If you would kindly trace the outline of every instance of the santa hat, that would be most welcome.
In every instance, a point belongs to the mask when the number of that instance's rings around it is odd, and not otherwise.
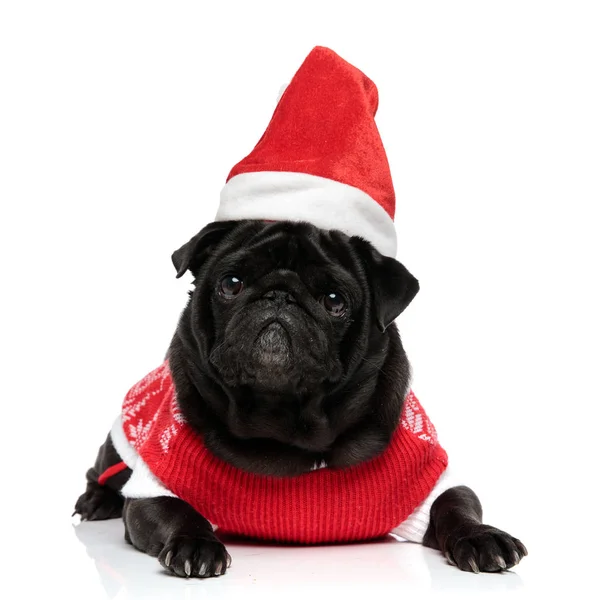
[[[364,74],[328,48],[316,47],[309,54],[281,96],[267,129],[251,153],[232,168],[222,192],[216,220],[237,220],[244,219],[305,221],[323,229],[338,229],[349,235],[360,236],[373,244],[383,255],[396,257],[396,231],[394,226],[395,196],[387,157],[374,119],[378,105],[378,93],[375,84]]]

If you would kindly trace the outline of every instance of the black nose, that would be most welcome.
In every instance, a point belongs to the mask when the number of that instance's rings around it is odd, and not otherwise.
[[[297,302],[293,295],[286,291],[280,290],[270,290],[264,294],[263,298],[272,300],[282,304],[285,303],[295,303]]]

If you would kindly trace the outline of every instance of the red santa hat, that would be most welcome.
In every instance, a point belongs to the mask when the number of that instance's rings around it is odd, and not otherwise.
[[[316,47],[309,54],[281,96],[267,129],[251,153],[232,168],[222,192],[216,220],[232,220],[247,219],[305,221],[323,229],[336,229],[366,239],[384,255],[396,257],[396,232],[393,221],[395,212],[395,195],[387,157],[374,119],[378,105],[378,92],[374,83],[364,74],[328,48]]]

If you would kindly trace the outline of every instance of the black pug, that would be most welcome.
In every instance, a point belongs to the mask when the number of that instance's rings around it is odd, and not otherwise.
[[[340,471],[372,460],[386,449],[397,426],[409,387],[410,367],[394,321],[418,293],[419,283],[400,262],[381,254],[363,239],[301,223],[249,221],[212,222],[171,256],[179,278],[189,269],[194,277],[194,286],[167,353],[181,415],[214,456],[239,469],[262,476],[293,477],[312,471],[317,465]],[[158,558],[163,567],[177,575],[206,577],[224,574],[232,560],[207,519],[174,494],[124,498],[120,491],[133,473],[130,468],[114,469],[121,459],[109,434],[87,476],[87,490],[77,501],[75,511],[86,521],[124,516],[125,539],[138,549]],[[442,551],[450,563],[465,571],[500,571],[515,566],[527,552],[521,541],[482,522],[482,507],[475,493],[466,486],[456,486],[442,492],[432,504],[422,544]]]

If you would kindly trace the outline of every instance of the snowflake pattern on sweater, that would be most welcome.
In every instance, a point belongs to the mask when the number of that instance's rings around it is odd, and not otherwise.
[[[179,408],[168,364],[165,362],[132,387],[126,396],[123,405],[123,422],[130,443],[137,449],[145,442],[158,413],[154,413],[152,419],[146,420],[139,414],[142,409],[153,396],[170,396],[171,410],[174,422],[161,431],[160,438],[164,453],[168,452],[170,440],[177,434],[185,420]],[[411,388],[406,396],[400,426],[433,445],[437,444],[438,440],[437,433],[434,426],[423,410]]]
[[[171,397],[171,407],[176,421],[163,430],[160,435],[161,444],[165,452],[168,452],[170,439],[178,432],[177,424],[182,423],[184,419],[179,410],[173,384],[167,361],[158,368],[150,373],[133,387],[127,394],[123,403],[122,416],[123,424],[128,440],[137,451],[147,439],[151,429],[159,413],[155,411],[150,419],[145,419],[146,413],[142,412],[144,407],[155,397]]]
[[[169,367],[166,361],[127,392],[123,405],[121,426],[126,442],[142,460],[144,465],[169,493],[187,502],[223,532],[256,538],[299,543],[314,543],[364,540],[385,535],[406,521],[430,494],[447,467],[447,455],[439,443],[435,429],[412,390],[407,394],[400,422],[387,449],[374,459],[346,469],[321,468],[295,477],[262,476],[240,470],[212,455],[203,444],[201,437],[188,426],[179,408]]]

